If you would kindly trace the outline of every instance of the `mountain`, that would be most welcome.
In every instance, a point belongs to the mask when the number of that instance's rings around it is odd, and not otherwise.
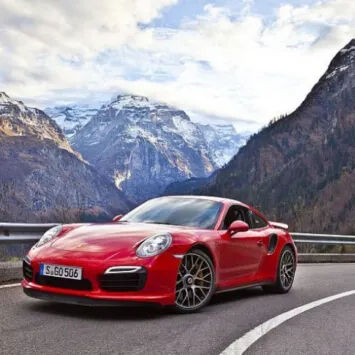
[[[260,132],[252,136],[247,143],[227,165],[216,173],[215,178],[194,192],[236,198],[258,207],[270,218],[288,223],[292,229],[302,232],[322,232],[355,233],[355,40],[353,39],[332,60],[327,70],[302,103],[294,112],[271,124]]]
[[[94,117],[71,138],[72,145],[88,161],[102,173],[111,178],[120,189],[134,202],[138,203],[163,193],[167,185],[176,181],[180,181],[193,177],[205,177],[212,173],[219,165],[212,157],[211,150],[214,146],[212,142],[213,137],[222,141],[223,131],[228,131],[228,136],[234,139],[229,143],[224,143],[229,150],[235,147],[234,153],[238,148],[236,140],[241,139],[236,134],[232,126],[221,126],[218,132],[213,136],[212,128],[193,123],[184,111],[159,103],[150,101],[147,97],[131,95],[119,95],[110,102],[100,108]],[[223,163],[227,156],[217,152],[218,162]]]
[[[116,213],[125,211],[129,208],[129,204],[123,194],[106,178],[99,175],[93,167],[81,160],[81,156],[73,150],[58,126],[43,111],[25,106],[22,102],[11,99],[8,95],[2,92],[0,98],[0,220],[11,221],[31,221],[52,219],[57,221],[70,219],[75,216],[80,217],[89,214],[110,216]]]
[[[235,129],[233,125],[219,125],[201,124],[197,124],[202,132],[207,144],[208,149],[211,157],[214,162],[218,167],[222,167],[224,164],[228,163],[231,158],[238,152],[239,148],[245,144],[249,134],[238,134]]]
[[[71,106],[56,106],[52,108],[46,108],[45,113],[55,121],[62,130],[65,135],[69,139],[76,133],[84,126],[88,123],[93,116],[95,116],[98,110],[97,106],[85,105],[73,105]]]
[[[213,183],[217,172],[219,171],[217,170],[209,176],[208,177],[196,178],[191,178],[186,180],[174,182],[168,185],[164,191],[163,195],[167,196],[178,195],[190,195],[207,185],[209,185]]]
[[[18,136],[30,136],[35,137],[39,140],[47,139],[56,143],[59,147],[68,151],[74,153],[69,143],[59,127],[42,111],[35,108],[30,108],[24,105],[23,102],[11,99],[5,92],[0,92],[0,134],[6,135],[11,137]]]

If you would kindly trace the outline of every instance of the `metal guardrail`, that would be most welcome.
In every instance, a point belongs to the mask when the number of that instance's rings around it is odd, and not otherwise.
[[[33,243],[37,242],[44,233],[51,228],[59,224],[41,224],[7,223],[0,223],[0,244],[12,244]]]
[[[355,236],[347,235],[340,235],[322,234],[300,233],[290,233],[295,243],[308,243],[319,244],[336,245],[340,244],[345,245],[355,245]]]
[[[0,244],[11,244],[31,242],[35,242],[49,229],[57,225],[56,223],[38,224],[12,223],[0,223]],[[296,243],[306,243],[323,244],[334,245],[338,244],[349,245],[355,245],[355,236],[343,235],[322,234],[302,233],[298,233],[290,233]]]

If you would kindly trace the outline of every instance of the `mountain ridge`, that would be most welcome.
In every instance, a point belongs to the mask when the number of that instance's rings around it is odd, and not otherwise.
[[[2,202],[0,209],[0,219],[4,220],[25,222],[30,221],[41,221],[53,218],[56,222],[77,220],[88,214],[111,216],[119,212],[126,212],[131,206],[124,195],[106,178],[97,173],[95,169],[83,161],[79,153],[73,150],[58,126],[43,111],[28,107],[21,102],[11,99],[6,93],[0,93],[0,198]]]
[[[125,191],[130,198],[137,203],[147,199],[161,194],[169,183],[196,176],[200,177],[207,176],[229,159],[245,141],[245,137],[236,133],[233,125],[204,125],[194,122],[190,118],[183,110],[155,101],[151,101],[147,97],[127,94],[121,94],[113,97],[108,103],[102,105],[90,119],[77,130],[71,126],[71,130],[67,136],[75,149],[81,153],[87,161],[114,181],[117,187]],[[55,112],[47,109],[47,112]],[[228,135],[224,137],[227,131]]]
[[[355,92],[355,43],[353,39],[342,49],[337,54],[330,63],[327,69],[298,108],[292,113],[270,125],[257,134],[253,135],[225,167],[217,172],[214,180],[192,192],[237,198],[260,208],[270,218],[287,222],[294,230],[308,232],[354,232],[355,207]],[[347,186],[343,185],[346,180]]]
[[[79,156],[76,152],[73,151],[68,141],[55,121],[45,114],[45,112],[36,108],[27,107],[22,101],[12,99],[4,92],[0,92],[0,110],[1,116],[0,129],[0,133],[10,136],[17,136],[32,135],[41,140],[46,139],[52,140],[57,143],[59,147]]]
[[[94,166],[115,181],[116,186],[124,191],[133,201],[140,202],[160,194],[167,181],[170,182],[194,175],[204,176],[216,169],[208,154],[207,148],[201,138],[202,134],[192,123],[184,111],[169,107],[166,105],[153,103],[143,97],[127,95],[118,95],[116,99],[102,106],[98,112],[72,139],[73,147],[77,150]],[[178,133],[184,130],[184,138]]]

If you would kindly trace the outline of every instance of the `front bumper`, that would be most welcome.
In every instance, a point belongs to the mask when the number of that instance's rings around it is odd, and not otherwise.
[[[22,283],[25,294],[32,297],[56,302],[86,305],[123,306],[136,305],[137,303],[167,305],[175,304],[175,291],[177,274],[181,259],[176,258],[173,254],[168,253],[164,253],[155,257],[147,259],[135,258],[121,260],[121,261],[107,261],[79,258],[74,255],[53,255],[50,257],[36,257],[31,260],[26,259],[33,271],[32,277],[28,277],[28,272]],[[91,288],[85,290],[66,288],[41,283],[40,285],[38,276],[41,263],[81,267],[83,268],[83,278],[91,283]],[[124,266],[127,265],[134,265],[143,267],[146,271],[146,277],[144,285],[140,290],[132,291],[109,291],[103,287],[101,282],[102,276],[109,267],[116,266]]]
[[[156,302],[148,302],[124,301],[110,300],[90,298],[81,296],[75,296],[63,294],[53,293],[43,291],[39,291],[35,289],[29,288],[24,287],[24,293],[30,297],[47,301],[67,304],[71,304],[83,306],[96,307],[122,307],[147,306],[160,306],[160,304]]]

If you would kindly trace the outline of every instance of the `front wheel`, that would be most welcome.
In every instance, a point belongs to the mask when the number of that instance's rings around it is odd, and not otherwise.
[[[175,294],[175,310],[180,313],[189,313],[194,312],[200,309],[204,306],[208,304],[213,295],[215,288],[215,273],[212,261],[208,255],[199,249],[193,249],[184,255],[179,268],[176,285]]]
[[[277,293],[287,293],[291,288],[294,280],[296,267],[296,258],[294,252],[290,246],[286,246],[282,251],[280,257],[277,272],[277,279],[275,283],[271,285],[267,285],[263,286],[264,291],[268,292]]]

